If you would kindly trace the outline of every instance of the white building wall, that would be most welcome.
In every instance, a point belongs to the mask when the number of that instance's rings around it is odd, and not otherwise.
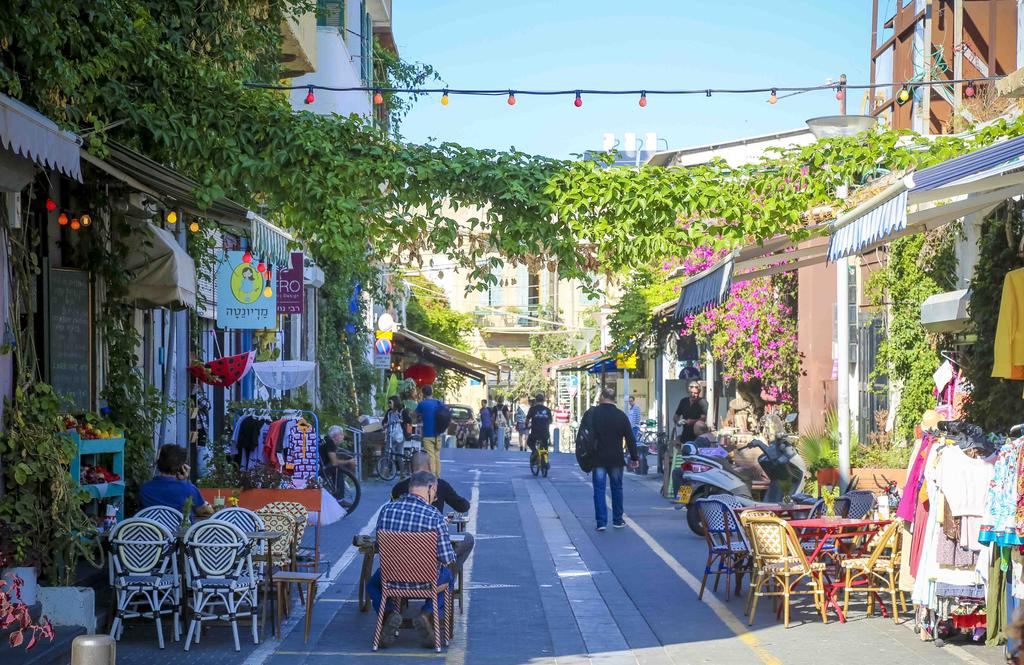
[[[293,79],[293,85],[318,85],[332,87],[358,87],[363,85],[360,75],[360,40],[358,34],[361,23],[359,19],[359,3],[351,2],[346,4],[346,10],[349,14],[348,32],[341,32],[336,27],[317,27],[317,60],[315,72]],[[366,118],[370,116],[372,104],[371,95],[364,91],[340,92],[315,90],[315,101],[310,105],[305,104],[306,88],[291,91],[290,101],[295,110],[306,110],[325,115],[335,114],[344,115],[356,114]]]

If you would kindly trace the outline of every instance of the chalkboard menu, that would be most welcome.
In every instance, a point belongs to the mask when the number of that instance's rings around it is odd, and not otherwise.
[[[90,410],[92,401],[92,324],[89,273],[84,271],[51,268],[48,272],[47,307],[47,353],[50,382],[56,393],[66,396],[70,403],[64,406],[70,410],[79,411]]]

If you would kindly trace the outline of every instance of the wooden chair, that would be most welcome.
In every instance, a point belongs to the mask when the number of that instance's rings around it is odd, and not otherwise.
[[[754,554],[753,575],[748,616],[748,625],[753,623],[759,598],[764,597],[782,598],[785,626],[789,627],[790,597],[796,595],[813,595],[815,606],[820,611],[823,621],[827,623],[824,580],[825,565],[819,562],[809,563],[793,529],[788,523],[774,516],[760,516],[743,513],[740,518],[752,538],[750,542]],[[811,589],[807,591],[798,591],[793,587],[802,582],[806,582]],[[771,583],[775,584],[774,589],[765,589]]]
[[[452,637],[453,603],[448,583],[437,583],[439,564],[437,558],[438,535],[437,531],[407,532],[377,530],[377,535],[380,563],[380,572],[382,595],[372,647],[374,652],[378,649],[389,598],[400,602],[404,599],[432,599],[433,619],[436,652],[440,652],[442,645],[441,625],[443,620],[445,643]],[[443,615],[438,610],[437,596],[442,593],[446,594]]]
[[[874,609],[874,599],[878,593],[889,593],[894,622],[899,622],[897,599],[902,603],[903,612],[908,611],[904,593],[898,589],[898,581],[900,558],[901,538],[898,522],[892,522],[879,532],[868,544],[870,551],[869,556],[843,560],[840,565],[845,572],[844,587],[844,614],[848,612],[850,591],[868,592],[867,605],[867,614],[872,616]]]
[[[726,578],[726,600],[730,598],[731,589],[730,578],[735,577],[736,590],[738,595],[743,575],[750,571],[750,549],[739,521],[731,507],[721,500],[710,498],[697,500],[695,504],[708,549],[708,554],[698,599],[702,599],[709,575],[715,574],[714,591],[717,592],[720,579],[723,574]]]

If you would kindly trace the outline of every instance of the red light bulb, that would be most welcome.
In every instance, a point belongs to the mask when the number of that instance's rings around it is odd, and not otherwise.
[[[507,100],[508,105],[513,106],[516,104],[516,100],[514,92],[510,91]]]
[[[266,270],[266,266],[264,262],[260,261],[257,267],[257,271],[260,273],[264,273]]]
[[[305,104],[310,104],[314,103],[315,99],[314,91],[312,86],[309,86],[307,94],[305,98]]]
[[[252,254],[248,251],[246,251],[243,255],[242,259],[243,263],[248,264],[252,263]]]
[[[644,108],[648,105],[647,104],[646,92],[642,92],[638,104],[639,102],[639,107]]]
[[[384,100],[381,92],[379,90],[375,92],[373,98],[373,102],[376,106],[382,104]]]
[[[969,82],[964,89],[964,96],[967,98],[972,98],[976,95],[976,90],[973,82]]]
[[[574,102],[574,106],[578,108],[582,107],[583,103],[581,96],[581,92],[577,90],[576,95]]]
[[[58,221],[59,225],[64,226],[68,225],[69,221],[67,214],[61,213],[58,217]]]
[[[52,212],[56,210],[57,206],[56,202],[48,198],[45,204],[46,209],[48,212]]]

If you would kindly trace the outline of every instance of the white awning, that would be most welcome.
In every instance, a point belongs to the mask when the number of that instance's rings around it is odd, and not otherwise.
[[[80,162],[80,139],[75,134],[63,130],[54,122],[34,109],[8,96],[0,94],[0,147],[5,148],[10,154],[0,154],[0,188],[9,191],[20,191],[34,175],[32,164],[56,170],[77,181],[82,182]]]
[[[134,230],[132,236],[131,250],[124,260],[125,267],[135,275],[128,287],[128,296],[141,308],[169,307],[174,308],[195,308],[197,287],[195,266],[193,260],[170,233],[146,221],[142,227]]]

